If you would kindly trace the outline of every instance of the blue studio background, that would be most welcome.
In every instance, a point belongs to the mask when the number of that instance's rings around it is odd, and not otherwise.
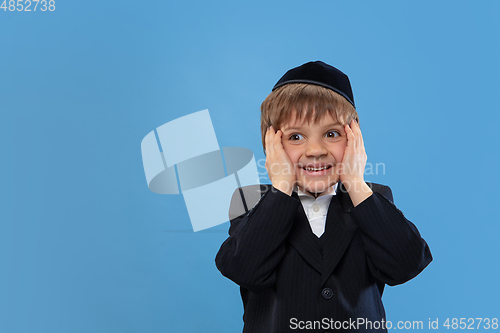
[[[0,229],[0,333],[152,332],[240,332],[242,327],[242,307],[237,286],[220,275],[214,264],[215,255],[227,234],[228,223],[201,232],[193,233],[182,195],[157,195],[147,188],[139,145],[146,134],[168,121],[208,108],[220,147],[246,147],[253,151],[257,160],[263,159],[259,126],[259,105],[284,71],[311,60],[322,60],[344,70],[351,79],[368,155],[368,163],[385,163],[385,172],[366,176],[368,180],[390,185],[399,208],[416,224],[433,251],[434,261],[418,278],[398,287],[387,287],[384,297],[388,321],[422,321],[427,331],[429,319],[439,318],[440,332],[446,318],[499,318],[500,266],[498,187],[500,104],[500,4],[496,1],[255,1],[249,2],[219,1],[56,1],[55,11],[0,11],[0,97],[2,157],[2,179]]]

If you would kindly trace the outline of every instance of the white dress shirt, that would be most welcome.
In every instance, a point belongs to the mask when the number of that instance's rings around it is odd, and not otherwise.
[[[326,218],[329,206],[333,195],[336,195],[336,191],[338,184],[337,183],[329,189],[327,193],[315,198],[308,193],[304,192],[297,188],[297,193],[301,202],[306,215],[309,221],[312,230],[315,235],[319,238],[324,233],[326,222]]]

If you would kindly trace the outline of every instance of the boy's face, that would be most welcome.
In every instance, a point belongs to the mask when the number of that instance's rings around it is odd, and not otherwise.
[[[347,138],[343,125],[334,120],[331,115],[327,114],[317,122],[313,123],[309,123],[295,119],[283,125],[281,129],[283,133],[282,140],[282,144],[292,163],[294,165],[297,184],[300,189],[315,195],[319,195],[339,181],[338,170],[342,161],[347,142]]]

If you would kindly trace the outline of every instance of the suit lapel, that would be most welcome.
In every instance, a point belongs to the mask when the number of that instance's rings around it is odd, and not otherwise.
[[[321,253],[317,237],[313,233],[302,205],[299,205],[294,224],[288,236],[288,241],[312,267],[322,274],[322,285],[326,282],[344,254],[356,231],[357,226],[347,212],[353,207],[349,195],[341,183],[337,190],[337,195],[333,196],[328,211],[325,231],[320,240],[324,242],[323,256]],[[293,196],[298,200],[300,200],[294,191]]]
[[[312,267],[316,269],[320,274],[322,271],[322,256],[319,248],[318,239],[313,233],[302,205],[299,205],[294,224],[288,236],[288,241]],[[300,200],[294,191],[293,196],[298,200]]]
[[[328,210],[325,232],[322,236],[324,244],[324,258],[322,274],[322,285],[326,282],[328,278],[332,273],[342,257],[356,231],[357,227],[347,211],[353,207],[353,205],[347,192],[340,183],[337,191],[337,195],[333,196],[333,197]]]

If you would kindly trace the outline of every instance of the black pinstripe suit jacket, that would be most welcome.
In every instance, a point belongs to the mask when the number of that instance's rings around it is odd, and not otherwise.
[[[268,185],[256,185],[263,195],[257,205],[248,213],[231,220],[230,236],[222,245],[216,257],[216,265],[223,275],[240,285],[244,309],[244,333],[260,333],[296,332],[309,327],[305,332],[345,331],[368,332],[384,332],[385,311],[381,299],[385,284],[394,285],[404,283],[419,274],[432,260],[429,248],[413,224],[406,219],[393,203],[392,193],[389,187],[377,184],[369,184],[375,193],[354,208],[346,189],[339,183],[337,195],[333,196],[328,211],[325,232],[319,239],[313,234],[302,206],[296,194],[289,196]],[[365,319],[365,324],[357,325]]]

